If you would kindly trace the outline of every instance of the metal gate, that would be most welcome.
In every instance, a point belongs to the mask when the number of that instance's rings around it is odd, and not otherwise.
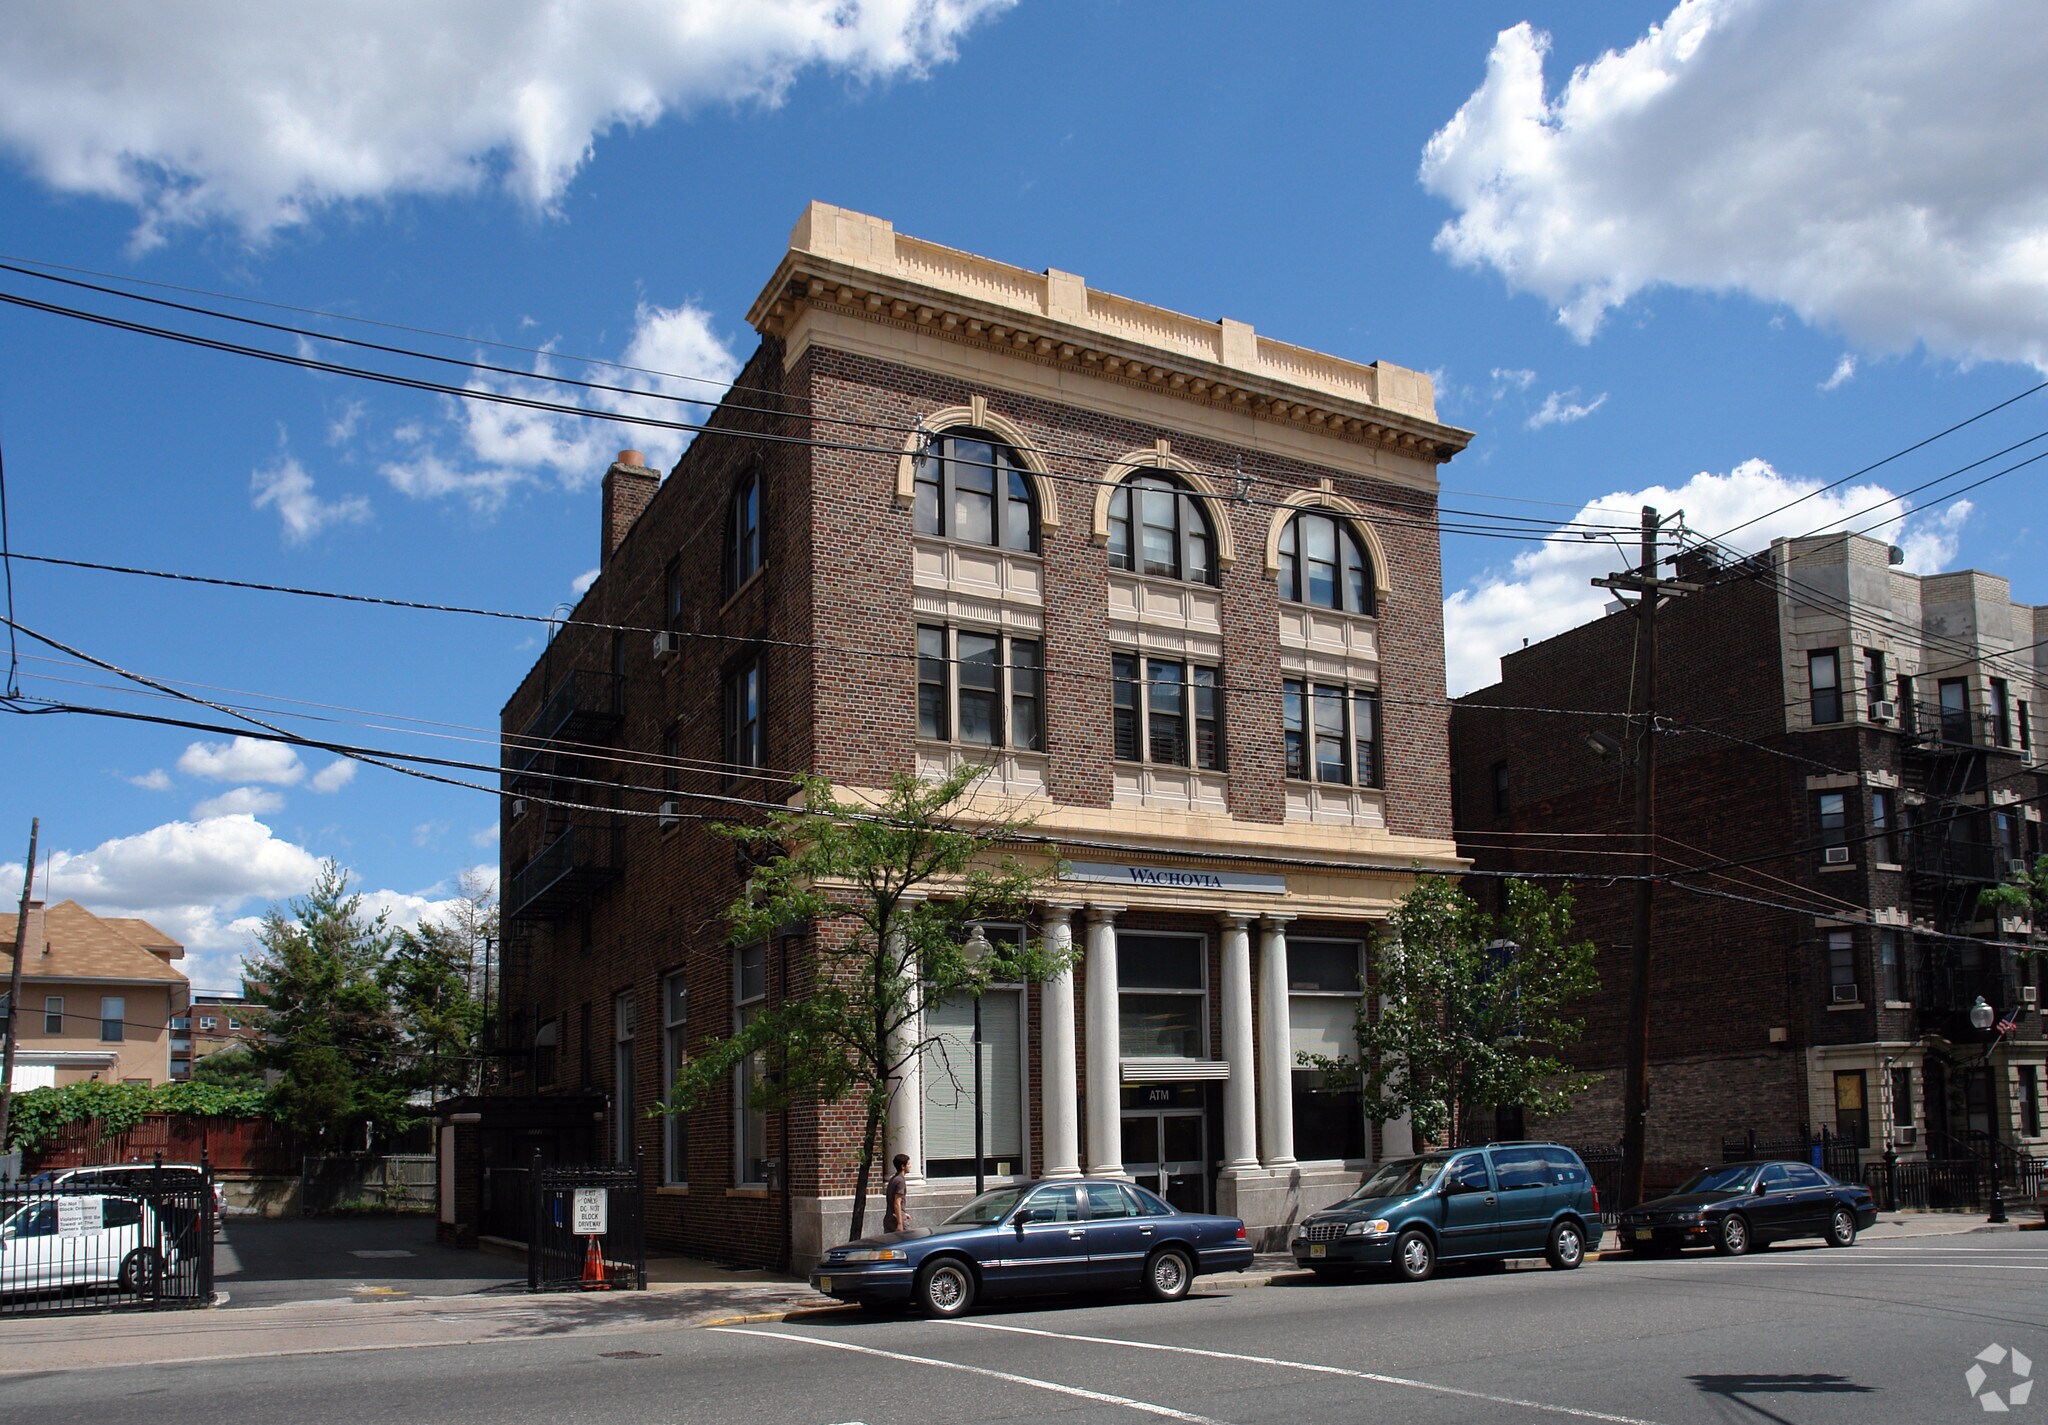
[[[58,1185],[45,1180],[0,1185],[0,1316],[122,1309],[147,1310],[209,1306],[213,1296],[215,1203],[211,1186],[188,1169],[179,1175],[127,1168],[111,1181],[78,1180]]]
[[[646,1289],[643,1180],[638,1156],[631,1165],[544,1165],[537,1152],[530,1171],[532,1223],[528,1238],[529,1291]]]

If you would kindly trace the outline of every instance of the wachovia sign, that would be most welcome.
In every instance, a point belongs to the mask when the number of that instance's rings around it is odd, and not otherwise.
[[[1117,885],[1155,890],[1202,892],[1230,892],[1278,895],[1286,893],[1285,877],[1235,871],[1078,862],[1071,863],[1064,878],[1068,881]]]

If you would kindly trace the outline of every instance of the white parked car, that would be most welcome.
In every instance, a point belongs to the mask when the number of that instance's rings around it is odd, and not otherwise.
[[[0,1225],[0,1293],[21,1293],[82,1286],[113,1286],[132,1292],[152,1290],[166,1270],[175,1268],[178,1255],[173,1235],[162,1231],[149,1205],[131,1197],[79,1195],[35,1198],[15,1209]]]

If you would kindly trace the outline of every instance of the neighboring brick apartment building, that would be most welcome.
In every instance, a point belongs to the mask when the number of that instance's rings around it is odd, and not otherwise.
[[[22,1035],[15,1059],[14,1088],[21,1090],[91,1081],[161,1084],[184,1076],[188,1061],[177,1053],[175,1024],[190,1000],[187,978],[173,962],[184,957],[183,946],[143,919],[97,916],[72,900],[51,906],[30,902],[22,947],[22,1003],[15,1019]],[[0,995],[11,972],[18,914],[6,913],[0,923]]]
[[[1470,437],[1437,421],[1428,377],[1385,364],[1363,366],[1094,290],[1072,273],[1028,271],[895,233],[887,221],[813,203],[749,317],[762,342],[702,434],[665,480],[626,451],[604,479],[603,571],[504,709],[507,1095],[602,1093],[602,1155],[644,1154],[654,1243],[726,1260],[807,1262],[845,1230],[855,1169],[855,1116],[841,1106],[758,1114],[732,1098],[677,1119],[648,1119],[682,1053],[808,981],[809,928],[735,950],[722,923],[743,868],[703,821],[751,813],[703,796],[784,801],[798,769],[855,789],[985,761],[984,806],[1035,817],[1076,865],[1021,931],[1085,945],[1080,969],[986,997],[990,1176],[1127,1172],[1183,1204],[1232,1210],[1269,1229],[1343,1192],[1377,1149],[1359,1102],[1298,1085],[1292,1055],[1346,1036],[1360,995],[1364,940],[1422,868],[1452,868],[1435,473]],[[915,1213],[962,1200],[972,1182],[972,1111],[947,1074],[903,1085],[887,1146],[913,1156]],[[932,1006],[926,1031],[959,1048],[965,1003]],[[545,799],[602,803],[607,812],[561,811]]]
[[[1972,571],[1918,577],[1894,566],[1890,546],[1856,535],[1792,539],[1726,568],[1685,556],[1680,573],[1705,585],[1660,614],[1659,870],[1737,861],[1720,872],[1676,876],[1656,892],[1647,1171],[1654,1184],[1719,1157],[1724,1135],[1833,1131],[1875,1156],[1982,1157],[1994,1129],[2006,1145],[2042,1146],[2043,1030],[2038,962],[2001,946],[2029,939],[2025,921],[2000,923],[1978,912],[1978,894],[2041,852],[2042,771],[2033,718],[2041,703],[2048,609],[2012,603],[2007,580]],[[1636,617],[1614,613],[1503,658],[1501,682],[1458,699],[1452,718],[1460,848],[1483,870],[1637,869],[1629,757],[1599,756],[1587,733],[1623,734],[1626,723],[1540,710],[1629,708]],[[1605,1077],[1565,1119],[1541,1126],[1579,1141],[1618,1140],[1633,887],[1591,875],[1576,883],[1580,926],[1600,948],[1601,987],[1575,1058]],[[2019,1023],[1985,1059],[1993,1035],[1972,1028],[1967,1013],[1978,997]]]

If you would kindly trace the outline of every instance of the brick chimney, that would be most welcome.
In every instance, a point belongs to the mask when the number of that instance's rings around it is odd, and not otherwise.
[[[32,900],[28,903],[26,918],[20,929],[20,943],[25,965],[30,954],[40,955],[48,952],[44,901]]]
[[[651,501],[660,481],[660,473],[645,466],[643,452],[628,449],[619,451],[617,459],[607,470],[603,483],[601,567],[607,564],[633,524]]]

